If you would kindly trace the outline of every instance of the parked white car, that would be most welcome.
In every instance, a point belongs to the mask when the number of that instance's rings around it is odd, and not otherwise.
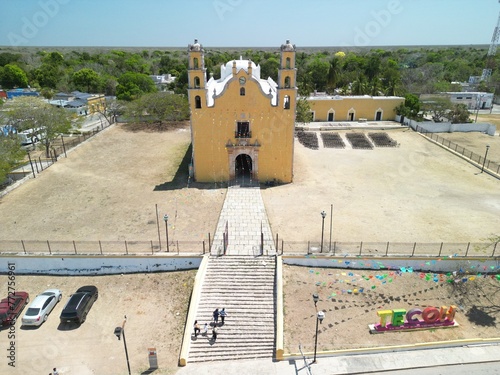
[[[48,316],[57,303],[62,299],[62,292],[57,289],[50,289],[45,291],[36,297],[29,306],[22,319],[22,325],[27,326],[39,326],[47,320]]]

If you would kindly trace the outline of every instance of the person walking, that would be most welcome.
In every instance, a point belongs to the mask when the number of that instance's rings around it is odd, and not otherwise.
[[[219,314],[219,310],[220,309],[216,308],[213,313],[213,318],[215,326],[218,322]]]
[[[219,313],[219,315],[221,319],[221,324],[224,325],[225,319],[225,318],[227,315],[226,310],[225,312],[225,308],[222,308]]]
[[[217,338],[217,328],[215,325],[212,330],[212,341],[215,342]]]
[[[52,375],[59,375],[59,373],[56,368],[53,368],[53,370]]]
[[[200,332],[200,327],[197,320],[195,320],[194,325],[194,334],[196,338],[197,336]]]
[[[208,332],[208,323],[205,323],[204,326],[202,335],[205,336],[207,336]]]

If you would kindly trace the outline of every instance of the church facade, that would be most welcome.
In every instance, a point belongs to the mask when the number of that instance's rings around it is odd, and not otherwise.
[[[190,173],[197,182],[214,182],[229,181],[244,175],[258,182],[276,181],[284,183],[291,182],[293,178],[294,131],[297,90],[296,85],[295,46],[288,41],[281,46],[281,56],[277,82],[270,78],[260,78],[260,67],[250,60],[239,59],[228,62],[221,67],[221,76],[218,80],[211,77],[208,81],[204,64],[204,51],[202,46],[196,39],[194,44],[188,46],[188,91],[191,114],[192,162],[190,166]]]

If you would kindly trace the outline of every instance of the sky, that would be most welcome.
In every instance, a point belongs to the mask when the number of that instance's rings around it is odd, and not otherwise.
[[[500,6],[499,0],[133,0],[0,0],[0,46],[82,46],[149,47],[185,47],[196,38],[205,46],[220,47],[278,47],[288,39],[299,47],[324,47],[419,45],[458,45],[489,44],[498,21]]]

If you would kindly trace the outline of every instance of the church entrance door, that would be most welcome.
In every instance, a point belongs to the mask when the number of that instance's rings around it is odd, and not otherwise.
[[[247,154],[241,154],[236,157],[235,170],[235,175],[237,178],[240,177],[252,177],[252,158]]]

